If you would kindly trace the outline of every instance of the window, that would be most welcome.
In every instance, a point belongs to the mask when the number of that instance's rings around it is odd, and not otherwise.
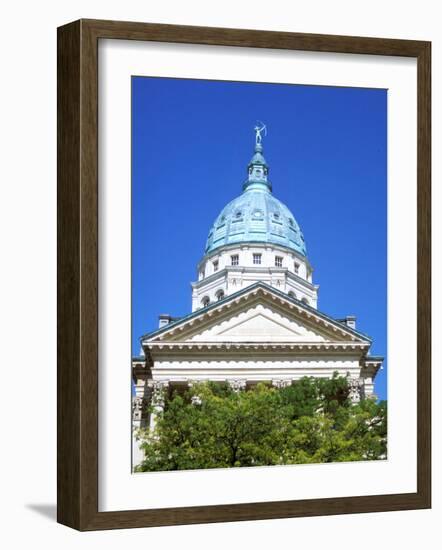
[[[283,259],[283,258],[279,256],[275,256],[275,266],[278,267],[282,267]]]
[[[202,302],[201,300],[202,307],[206,307],[210,304],[210,300],[208,296],[204,296],[206,297],[203,297]]]
[[[297,275],[299,272],[300,264],[296,262],[294,264],[294,271]]]
[[[309,305],[309,303],[307,299],[308,298],[303,297],[301,300],[304,304]]]
[[[213,261],[213,271],[216,272],[218,271],[219,266],[219,262],[220,261],[217,260]]]
[[[261,264],[262,254],[256,253],[254,253],[253,256],[253,264]]]
[[[217,301],[219,301],[223,299],[224,297],[224,291],[220,289],[220,290],[217,291],[216,294]]]
[[[239,264],[239,255],[232,255],[231,258],[231,265],[234,266],[238,266]]]
[[[296,298],[295,293],[293,291],[289,291],[288,294],[288,296],[292,298]]]

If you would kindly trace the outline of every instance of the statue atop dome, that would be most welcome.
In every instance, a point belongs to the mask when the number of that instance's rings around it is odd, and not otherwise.
[[[225,247],[230,247],[234,245],[253,244],[265,245],[269,247],[274,245],[296,254],[302,262],[308,262],[307,257],[306,245],[302,231],[290,209],[273,195],[271,183],[268,178],[269,166],[263,155],[262,138],[267,135],[267,126],[258,120],[254,128],[256,140],[253,156],[247,166],[247,177],[242,186],[243,192],[226,205],[215,220],[210,229],[205,248],[205,256],[210,255],[215,251],[221,252]],[[312,299],[310,303],[316,303],[316,299]]]
[[[255,135],[256,145],[261,145],[262,141],[262,132],[264,132],[264,136],[268,135],[267,134],[267,128],[265,124],[261,121],[257,121],[257,125],[254,127]]]

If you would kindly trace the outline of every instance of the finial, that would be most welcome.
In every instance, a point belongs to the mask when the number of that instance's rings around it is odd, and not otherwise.
[[[263,132],[265,137],[267,134],[267,129],[265,124],[261,121],[257,121],[257,123],[254,128],[255,133],[255,137],[256,143],[255,141],[256,146],[260,146],[262,142],[262,134]]]
[[[254,185],[254,189],[256,188],[272,190],[271,184],[268,180],[268,174],[269,168],[263,154],[263,148],[262,143],[263,135],[267,136],[267,127],[263,122],[258,120],[254,128],[255,134],[255,144],[254,153],[248,165],[248,178],[243,186],[243,191]]]

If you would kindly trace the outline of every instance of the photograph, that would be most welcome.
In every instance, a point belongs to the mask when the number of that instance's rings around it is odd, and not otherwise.
[[[438,465],[442,458],[442,401],[436,391],[442,384],[442,310],[437,282],[442,280],[442,217],[437,215],[442,193],[441,124],[442,70],[440,4],[344,0],[308,2],[224,2],[219,7],[202,0],[25,2],[3,5],[4,140],[2,222],[3,402],[3,548],[82,550],[134,548],[191,550],[266,549],[284,541],[317,550],[433,549],[441,534],[442,503]],[[26,381],[26,399],[20,398],[18,380]]]
[[[388,459],[387,416],[387,137],[388,89],[135,76],[131,77],[131,208],[132,337],[131,380],[128,384],[128,403],[132,408],[132,472],[137,475],[150,472],[262,466],[270,467]]]

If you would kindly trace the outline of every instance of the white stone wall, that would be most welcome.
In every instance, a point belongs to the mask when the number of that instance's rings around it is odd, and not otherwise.
[[[208,380],[219,381],[241,379],[249,381],[298,380],[304,376],[310,376],[326,378],[331,378],[334,372],[338,372],[342,377],[350,374],[350,378],[359,379],[361,371],[358,358],[311,357],[307,356],[294,358],[290,356],[272,359],[257,358],[256,360],[246,358],[236,357],[229,360],[221,357],[205,358],[198,357],[176,360],[172,359],[156,360],[152,372],[152,380],[163,380],[181,382],[195,380]]]
[[[317,293],[318,287],[312,284],[312,270],[311,266],[306,258],[282,247],[264,244],[223,247],[220,251],[204,258],[198,267],[198,281],[192,284],[192,312],[202,307],[207,299],[212,303],[218,300],[219,295],[228,296],[259,281],[263,282],[285,293],[292,293],[294,297],[305,302],[312,307],[317,308]],[[253,254],[261,254],[261,264],[255,264],[253,260]],[[232,256],[238,256],[238,265],[232,265]],[[282,258],[282,267],[276,266],[276,257]]]

